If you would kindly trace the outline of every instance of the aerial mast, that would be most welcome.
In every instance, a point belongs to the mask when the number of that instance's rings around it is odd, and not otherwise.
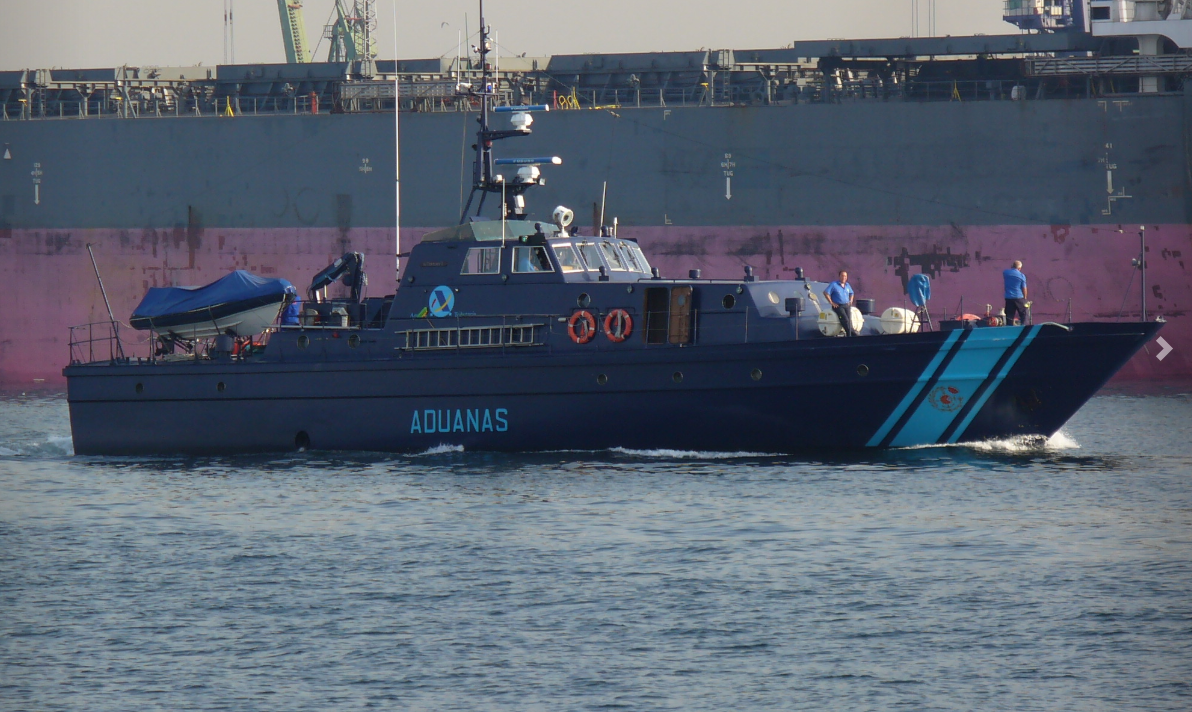
[[[538,166],[546,164],[560,165],[563,161],[558,157],[494,159],[492,153],[493,141],[530,134],[533,120],[529,112],[550,110],[546,105],[492,107],[499,77],[491,77],[487,55],[495,49],[483,12],[483,0],[480,0],[480,27],[478,44],[474,49],[479,55],[481,67],[481,87],[467,86],[467,94],[481,99],[480,129],[477,133],[472,188],[460,218],[461,224],[466,220],[477,191],[481,194],[476,213],[477,217],[483,208],[485,198],[488,193],[499,193],[502,197],[502,218],[525,220],[526,216],[524,193],[531,187],[544,184]],[[513,128],[508,130],[492,130],[488,119],[493,112],[509,113]],[[516,178],[508,184],[502,175],[495,172],[494,167],[501,165],[518,166]]]

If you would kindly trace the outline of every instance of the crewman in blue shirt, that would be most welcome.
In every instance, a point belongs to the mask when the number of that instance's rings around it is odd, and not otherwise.
[[[838,275],[838,280],[830,283],[823,293],[834,311],[838,317],[847,337],[856,336],[851,317],[851,312],[855,299],[854,291],[848,283],[848,273],[842,269]]]
[[[1027,281],[1025,275],[1021,272],[1022,262],[1015,260],[1010,268],[1003,271],[1006,320],[1007,325],[1014,324],[1017,316],[1021,317],[1020,323],[1025,324],[1027,319],[1028,296]]]

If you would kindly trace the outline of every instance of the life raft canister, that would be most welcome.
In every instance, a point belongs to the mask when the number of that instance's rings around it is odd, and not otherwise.
[[[591,341],[595,337],[597,326],[596,321],[592,314],[586,310],[581,310],[572,314],[568,321],[568,333],[571,339],[578,344],[585,344]]]
[[[606,316],[603,323],[604,330],[609,340],[618,343],[625,341],[632,334],[633,326],[633,322],[631,317],[626,310],[618,308],[610,311]]]

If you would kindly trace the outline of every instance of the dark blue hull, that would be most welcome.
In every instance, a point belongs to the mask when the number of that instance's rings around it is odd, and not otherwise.
[[[593,352],[535,349],[484,355],[466,352],[397,354],[370,359],[256,363],[218,362],[77,365],[66,368],[75,451],[79,454],[216,453],[286,451],[301,447],[331,450],[418,452],[443,444],[488,451],[590,450],[615,447],[721,451],[789,452],[817,448],[906,446],[1028,435],[1047,436],[1057,431],[1161,327],[1159,323],[1080,323],[1068,328],[1055,325],[992,328],[848,339],[812,339],[716,346],[640,348]]]

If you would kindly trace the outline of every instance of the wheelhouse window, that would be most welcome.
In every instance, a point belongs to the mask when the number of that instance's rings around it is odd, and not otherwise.
[[[639,272],[647,272],[637,263],[637,258],[630,247],[627,243],[618,243],[617,247],[625,263],[628,267],[630,271]]]
[[[602,264],[599,248],[593,243],[588,242],[578,243],[579,250],[588,271],[598,271]]]
[[[613,243],[608,241],[604,241],[600,243],[603,252],[611,269],[615,271],[626,271],[627,269],[624,261]]]
[[[624,242],[623,245],[627,250],[633,254],[639,267],[641,272],[649,274],[651,271],[651,267],[639,245],[633,242]]]
[[[554,271],[544,246],[539,246],[514,247],[514,263],[513,272],[520,273],[550,272]]]
[[[556,257],[563,273],[580,271],[584,271],[585,267],[569,243],[560,243],[553,245]]]
[[[467,251],[461,272],[464,275],[496,274],[500,272],[500,247],[487,247],[485,248],[471,248]]]

